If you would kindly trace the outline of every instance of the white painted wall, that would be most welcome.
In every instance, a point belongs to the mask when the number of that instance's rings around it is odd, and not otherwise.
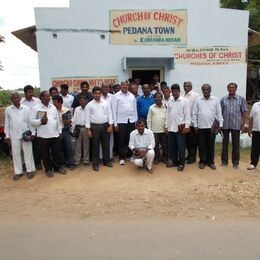
[[[51,32],[42,31],[43,28],[52,29],[98,29],[109,30],[109,10],[138,9],[188,9],[188,47],[221,46],[247,46],[248,12],[244,11],[225,9],[220,9],[218,0],[195,0],[163,0],[159,1],[137,0],[126,1],[118,0],[101,0],[94,2],[90,0],[71,0],[71,8],[35,8],[39,62],[41,89],[48,89],[51,85],[51,78],[56,77],[91,76],[118,76],[120,80],[129,79],[128,71],[122,71],[121,58],[125,56],[130,57],[172,57],[172,45],[163,46],[157,45],[142,46],[138,45],[109,45],[109,34],[105,33],[105,40],[100,39],[101,33],[84,32],[80,33],[66,32],[57,32],[58,37],[54,39]],[[246,76],[247,68],[246,64],[234,64],[236,65],[205,66],[176,65],[174,70],[170,70],[165,66],[165,80],[168,84],[177,83],[181,85],[188,80],[193,82],[194,89],[200,92],[200,88],[203,83],[211,83],[213,90],[213,94],[220,97],[226,94],[226,86],[228,82],[238,82],[238,93],[245,95],[246,89]]]

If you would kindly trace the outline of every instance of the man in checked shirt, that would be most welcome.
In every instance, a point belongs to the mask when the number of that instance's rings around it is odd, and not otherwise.
[[[228,152],[229,136],[231,132],[232,144],[232,160],[233,168],[236,169],[238,168],[240,156],[240,130],[244,131],[247,108],[246,99],[236,94],[237,88],[237,83],[230,83],[227,85],[228,95],[223,97],[220,102],[224,121],[223,124],[223,140],[221,158],[222,163],[220,164],[223,166],[228,166]]]

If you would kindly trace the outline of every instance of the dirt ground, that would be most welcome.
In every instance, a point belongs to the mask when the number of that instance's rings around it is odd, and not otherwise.
[[[199,170],[197,165],[187,165],[182,173],[177,172],[177,168],[166,168],[164,164],[155,165],[153,174],[149,174],[143,169],[139,169],[129,162],[124,166],[120,166],[117,160],[113,168],[101,167],[99,172],[95,173],[90,166],[81,166],[73,171],[69,171],[66,176],[57,174],[52,178],[47,178],[43,171],[38,171],[34,179],[29,180],[25,177],[18,181],[12,181],[12,170],[10,162],[1,163],[0,170],[0,220],[22,219],[42,221],[46,219],[84,219],[94,217],[124,217],[124,216],[185,218],[208,219],[212,220],[248,218],[260,219],[260,170],[246,171],[247,162],[241,162],[239,169],[235,170],[230,166],[224,168],[219,166],[219,160],[217,160],[217,170],[213,171],[207,167],[203,170]]]

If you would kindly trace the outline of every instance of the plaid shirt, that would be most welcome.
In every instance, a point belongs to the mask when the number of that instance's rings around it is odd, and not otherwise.
[[[247,111],[247,104],[245,98],[242,97],[238,95],[232,96],[227,95],[221,99],[221,105],[224,122],[223,125],[223,129],[225,129],[240,130],[241,126],[242,118],[242,114]]]

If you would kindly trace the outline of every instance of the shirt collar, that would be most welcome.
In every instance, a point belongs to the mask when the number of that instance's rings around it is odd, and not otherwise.
[[[227,97],[228,99],[233,98],[238,99],[238,95],[236,94],[233,96],[227,95]]]
[[[41,106],[44,108],[48,107],[46,108],[50,108],[52,105],[49,101],[48,106],[46,106],[42,103],[41,102]]]
[[[193,91],[191,89],[189,92],[184,94],[184,96],[190,96],[191,95]]]
[[[153,96],[150,92],[149,96],[146,97],[145,95],[142,95],[142,98],[148,99],[152,97]]]
[[[19,109],[19,110],[23,108],[24,106],[23,107],[21,103],[19,108],[18,108],[12,104],[11,107],[13,109]]]
[[[95,103],[103,103],[105,101],[102,99],[99,100],[101,101],[96,101],[94,98],[93,101]]]
[[[155,102],[154,105],[154,106],[160,109],[164,108],[164,104],[162,103],[160,108]]]
[[[210,100],[213,99],[211,95],[210,96],[208,99],[206,99],[202,94],[201,99],[206,100]]]
[[[175,100],[174,98],[172,99],[174,102],[181,101],[182,97],[180,96]]]
[[[144,131],[143,135],[146,134],[147,134],[148,130],[149,129],[145,128]],[[141,135],[137,129],[136,128],[137,132],[136,130],[136,135]]]
[[[125,96],[128,95],[129,95],[129,91],[128,91],[125,93],[123,93],[120,89],[120,94]]]
[[[26,99],[24,96],[24,100],[28,102],[31,102],[35,100],[35,97],[30,98],[32,99]]]

